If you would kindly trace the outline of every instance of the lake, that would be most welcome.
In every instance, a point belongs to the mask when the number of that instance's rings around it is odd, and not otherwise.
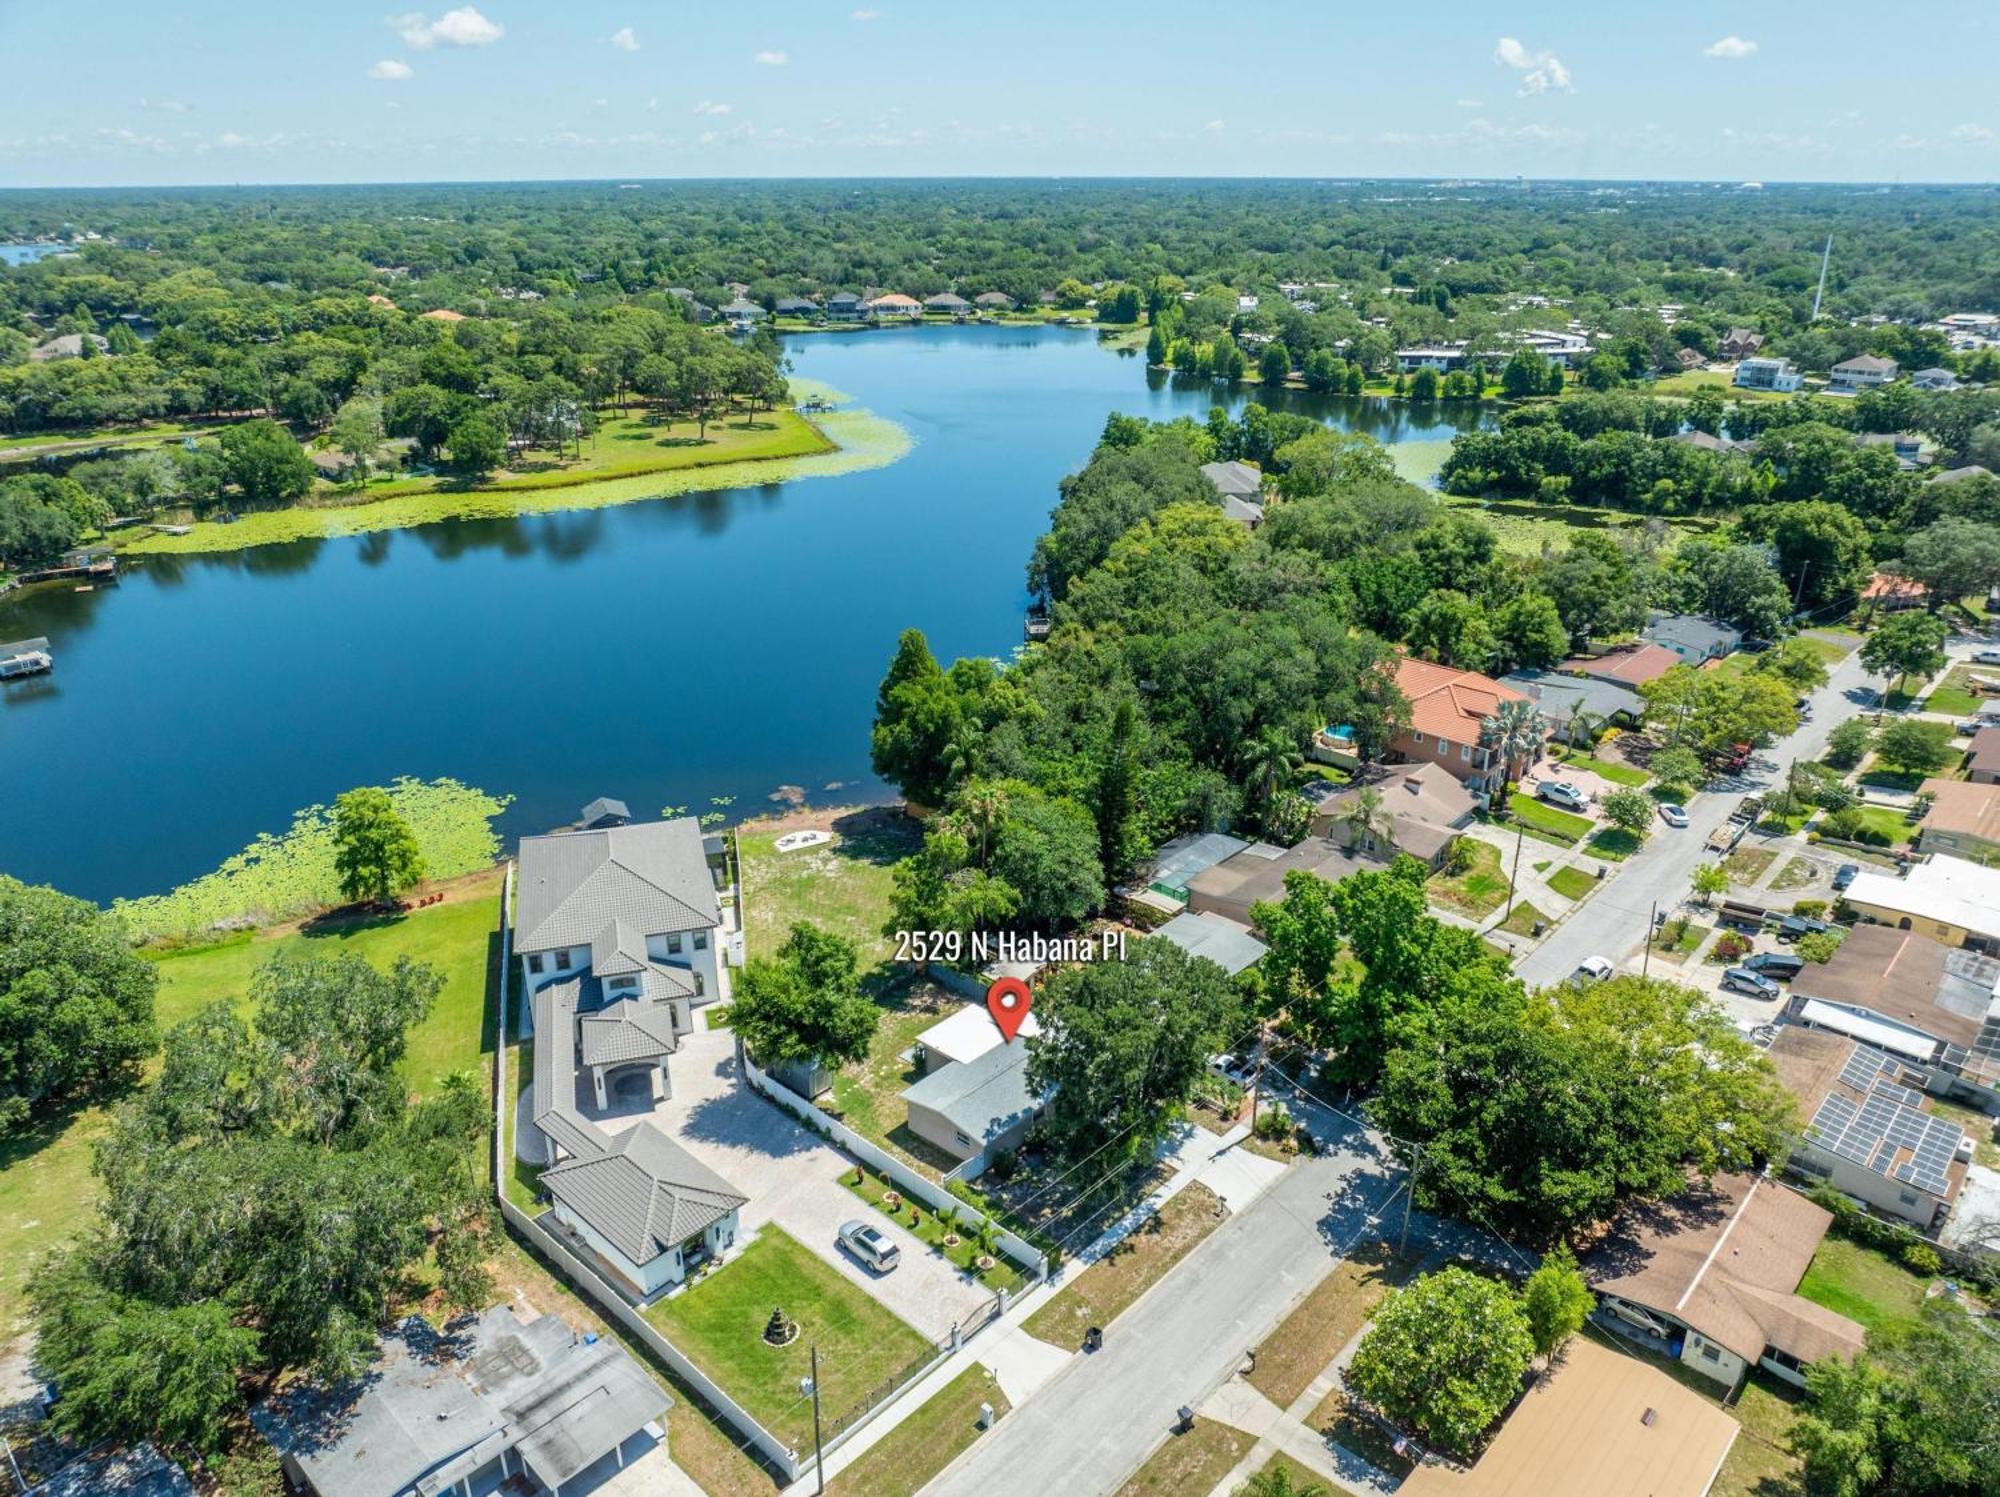
[[[0,243],[0,264],[16,266],[30,264],[47,257],[68,250],[69,246],[63,244],[30,242],[16,243]]]
[[[0,602],[0,638],[51,637],[55,674],[0,689],[0,871],[97,899],[161,891],[209,869],[302,807],[395,775],[448,776],[517,798],[502,827],[508,835],[563,824],[597,794],[625,798],[638,816],[733,796],[732,817],[765,809],[778,786],[799,785],[820,802],[882,798],[867,761],[874,692],[902,628],[923,628],[939,656],[1009,653],[1021,639],[1026,563],[1064,475],[1084,463],[1109,412],[1192,416],[1248,397],[1146,375],[1136,357],[1105,351],[1089,331],[1031,327],[934,327],[790,339],[796,370],[909,429],[917,445],[901,462],[857,474],[505,520],[471,520],[210,555],[146,557],[117,587],[90,593],[45,590]],[[1441,441],[1473,412],[1291,396],[1283,403],[1391,442]]]

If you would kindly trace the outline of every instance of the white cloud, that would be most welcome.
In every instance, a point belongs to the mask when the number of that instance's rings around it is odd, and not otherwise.
[[[880,10],[863,8],[854,10],[850,18],[856,22],[871,22],[880,18],[881,14]]]
[[[1462,109],[1474,110],[1484,108],[1483,101],[1475,98],[1462,97],[1455,100],[1455,107]]]
[[[1219,133],[1225,129],[1225,121],[1221,119],[1212,119],[1203,126],[1204,131],[1212,133]]]
[[[657,97],[649,97],[644,107],[647,112],[656,112],[659,106],[659,101]]]
[[[233,131],[223,133],[216,138],[216,144],[220,147],[230,149],[240,148],[249,144],[249,137]]]
[[[1566,92],[1571,90],[1571,73],[1552,52],[1531,50],[1513,37],[1501,37],[1497,43],[1494,55],[1495,62],[1522,74],[1518,92],[1523,95],[1538,95],[1552,90]]]
[[[190,112],[191,106],[183,101],[171,98],[153,98],[143,97],[140,101],[141,108],[148,111],[176,114],[184,114]]]
[[[1955,126],[1949,133],[1951,139],[1962,142],[1980,144],[1992,142],[1997,138],[1995,130],[1984,125],[1972,122],[1966,122]]]
[[[691,112],[698,116],[722,116],[731,113],[732,105],[704,100],[697,103]]]
[[[628,25],[621,28],[611,36],[610,41],[614,48],[629,53],[639,51],[641,45],[632,27]]]
[[[419,50],[427,50],[438,45],[458,47],[483,47],[497,42],[504,34],[504,27],[484,15],[475,6],[467,5],[443,13],[434,22],[421,12],[410,12],[391,17],[388,23],[409,46]]]
[[[763,50],[755,54],[754,61],[758,64],[768,66],[785,66],[789,61],[788,52],[781,50]]]
[[[1716,41],[1703,50],[1703,56],[1728,60],[1740,60],[1748,57],[1758,51],[1758,43],[1730,34]]]
[[[368,77],[383,81],[403,81],[413,77],[413,69],[407,64],[399,60],[385,59],[374,63],[368,70]]]

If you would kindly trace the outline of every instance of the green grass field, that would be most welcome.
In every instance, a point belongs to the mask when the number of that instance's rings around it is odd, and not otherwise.
[[[834,1428],[859,1410],[870,1393],[929,1354],[932,1343],[775,1225],[766,1225],[754,1243],[679,1294],[652,1305],[645,1316],[772,1433],[801,1450],[811,1447],[813,1422],[812,1400],[800,1393],[800,1381],[808,1375],[810,1347],[819,1347],[822,1418]],[[771,1347],[761,1337],[774,1306],[780,1308],[801,1328],[798,1337],[785,1347]]]
[[[1508,881],[1502,868],[1500,851],[1490,844],[1476,839],[1466,838],[1463,843],[1472,849],[1472,864],[1465,873],[1453,875],[1440,874],[1433,876],[1428,885],[1428,895],[1433,902],[1474,918],[1482,917],[1499,907],[1506,897]]]
[[[1478,514],[1495,529],[1501,549],[1511,554],[1532,557],[1541,555],[1545,549],[1564,547],[1579,530],[1617,531],[1642,526],[1650,517],[1626,511],[1585,505],[1544,505],[1528,499],[1482,500],[1478,498],[1446,495],[1442,501],[1446,506]],[[1674,536],[1712,531],[1721,522],[1710,517],[1663,517],[1667,530]]]
[[[1713,389],[1729,398],[1750,401],[1787,400],[1790,396],[1781,392],[1738,388],[1734,385],[1732,371],[1696,370],[1682,372],[1656,379],[1650,386],[1650,393],[1665,396],[1689,396],[1703,388]]]
[[[1512,815],[1532,831],[1543,833],[1566,844],[1573,844],[1591,832],[1596,824],[1588,818],[1558,809],[1523,792],[1514,792],[1507,798]]]
[[[1598,885],[1599,881],[1585,870],[1575,866],[1567,866],[1557,870],[1547,880],[1549,887],[1559,894],[1571,900],[1580,900],[1592,892]]]
[[[1888,838],[1892,846],[1909,845],[1914,839],[1919,828],[1907,820],[1903,811],[1877,806],[1859,807],[1861,824]]]
[[[215,999],[243,1000],[254,970],[279,950],[359,953],[380,967],[404,955],[430,963],[443,973],[446,982],[429,1017],[412,1032],[404,1073],[419,1091],[452,1071],[473,1070],[483,1089],[491,1075],[485,1063],[495,1017],[489,1006],[489,971],[498,919],[498,875],[494,874],[476,896],[420,910],[393,921],[369,923],[314,935],[244,936],[216,946],[170,953],[159,958],[160,984],[156,1013],[163,1031]],[[90,1170],[92,1144],[108,1129],[108,1113],[97,1107],[59,1115],[0,1145],[0,1343],[13,1337],[25,1309],[21,1294],[34,1260],[87,1225],[95,1209],[98,1189]]]
[[[958,1375],[897,1424],[893,1431],[827,1484],[828,1497],[911,1497],[975,1442],[981,1432],[978,1423],[982,1404],[991,1405],[996,1419],[1010,1411],[1011,1405],[992,1372],[977,1362]]]
[[[751,825],[738,833],[745,916],[746,947],[750,955],[770,954],[796,921],[809,920],[856,941],[866,965],[889,959],[895,946],[882,930],[891,913],[892,865],[920,848],[922,835],[916,823],[892,811],[879,808],[845,815],[829,813],[835,834],[833,842],[781,854],[774,849],[779,832]]]
[[[1645,785],[1651,777],[1648,772],[1635,766],[1604,759],[1588,754],[1572,752],[1562,762],[1572,767],[1585,769],[1619,785],[1636,788]]]
[[[1919,1317],[1927,1282],[1878,1251],[1829,1235],[1823,1240],[1798,1288],[1801,1296],[1858,1322],[1872,1334],[1913,1325]]]
[[[1588,855],[1613,861],[1622,861],[1637,852],[1643,845],[1643,838],[1637,834],[1620,827],[1607,826],[1598,831],[1585,846],[1584,850]]]

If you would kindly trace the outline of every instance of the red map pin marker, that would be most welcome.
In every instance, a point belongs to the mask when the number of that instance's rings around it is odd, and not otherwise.
[[[1004,977],[997,980],[990,986],[987,997],[989,1012],[1007,1042],[1011,1044],[1032,1006],[1032,993],[1028,983],[1017,977]]]

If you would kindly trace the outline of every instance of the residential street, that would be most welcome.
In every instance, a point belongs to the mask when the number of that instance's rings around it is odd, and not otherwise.
[[[1602,887],[1555,930],[1551,937],[1517,964],[1517,973],[1532,986],[1544,985],[1567,978],[1586,957],[1598,955],[1623,968],[1642,948],[1655,900],[1663,913],[1672,910],[1688,897],[1691,873],[1706,858],[1706,840],[1742,795],[1766,789],[1779,782],[1794,759],[1816,759],[1823,751],[1828,735],[1839,722],[1874,706],[1874,688],[1854,653],[1832,669],[1830,683],[1812,696],[1812,717],[1792,735],[1759,754],[1747,774],[1717,783],[1687,806],[1692,824],[1678,831],[1657,823],[1644,848],[1610,873]]]
[[[1044,1497],[1052,1492],[1092,1497],[1113,1492],[1168,1431],[1181,1405],[1198,1406],[1367,1230],[1371,1217],[1395,1192],[1402,1173],[1382,1159],[1358,1129],[1330,1136],[1336,1152],[1296,1163],[1249,1207],[1234,1216],[1110,1327],[1100,1353],[1081,1355],[925,1489],[926,1497]]]

